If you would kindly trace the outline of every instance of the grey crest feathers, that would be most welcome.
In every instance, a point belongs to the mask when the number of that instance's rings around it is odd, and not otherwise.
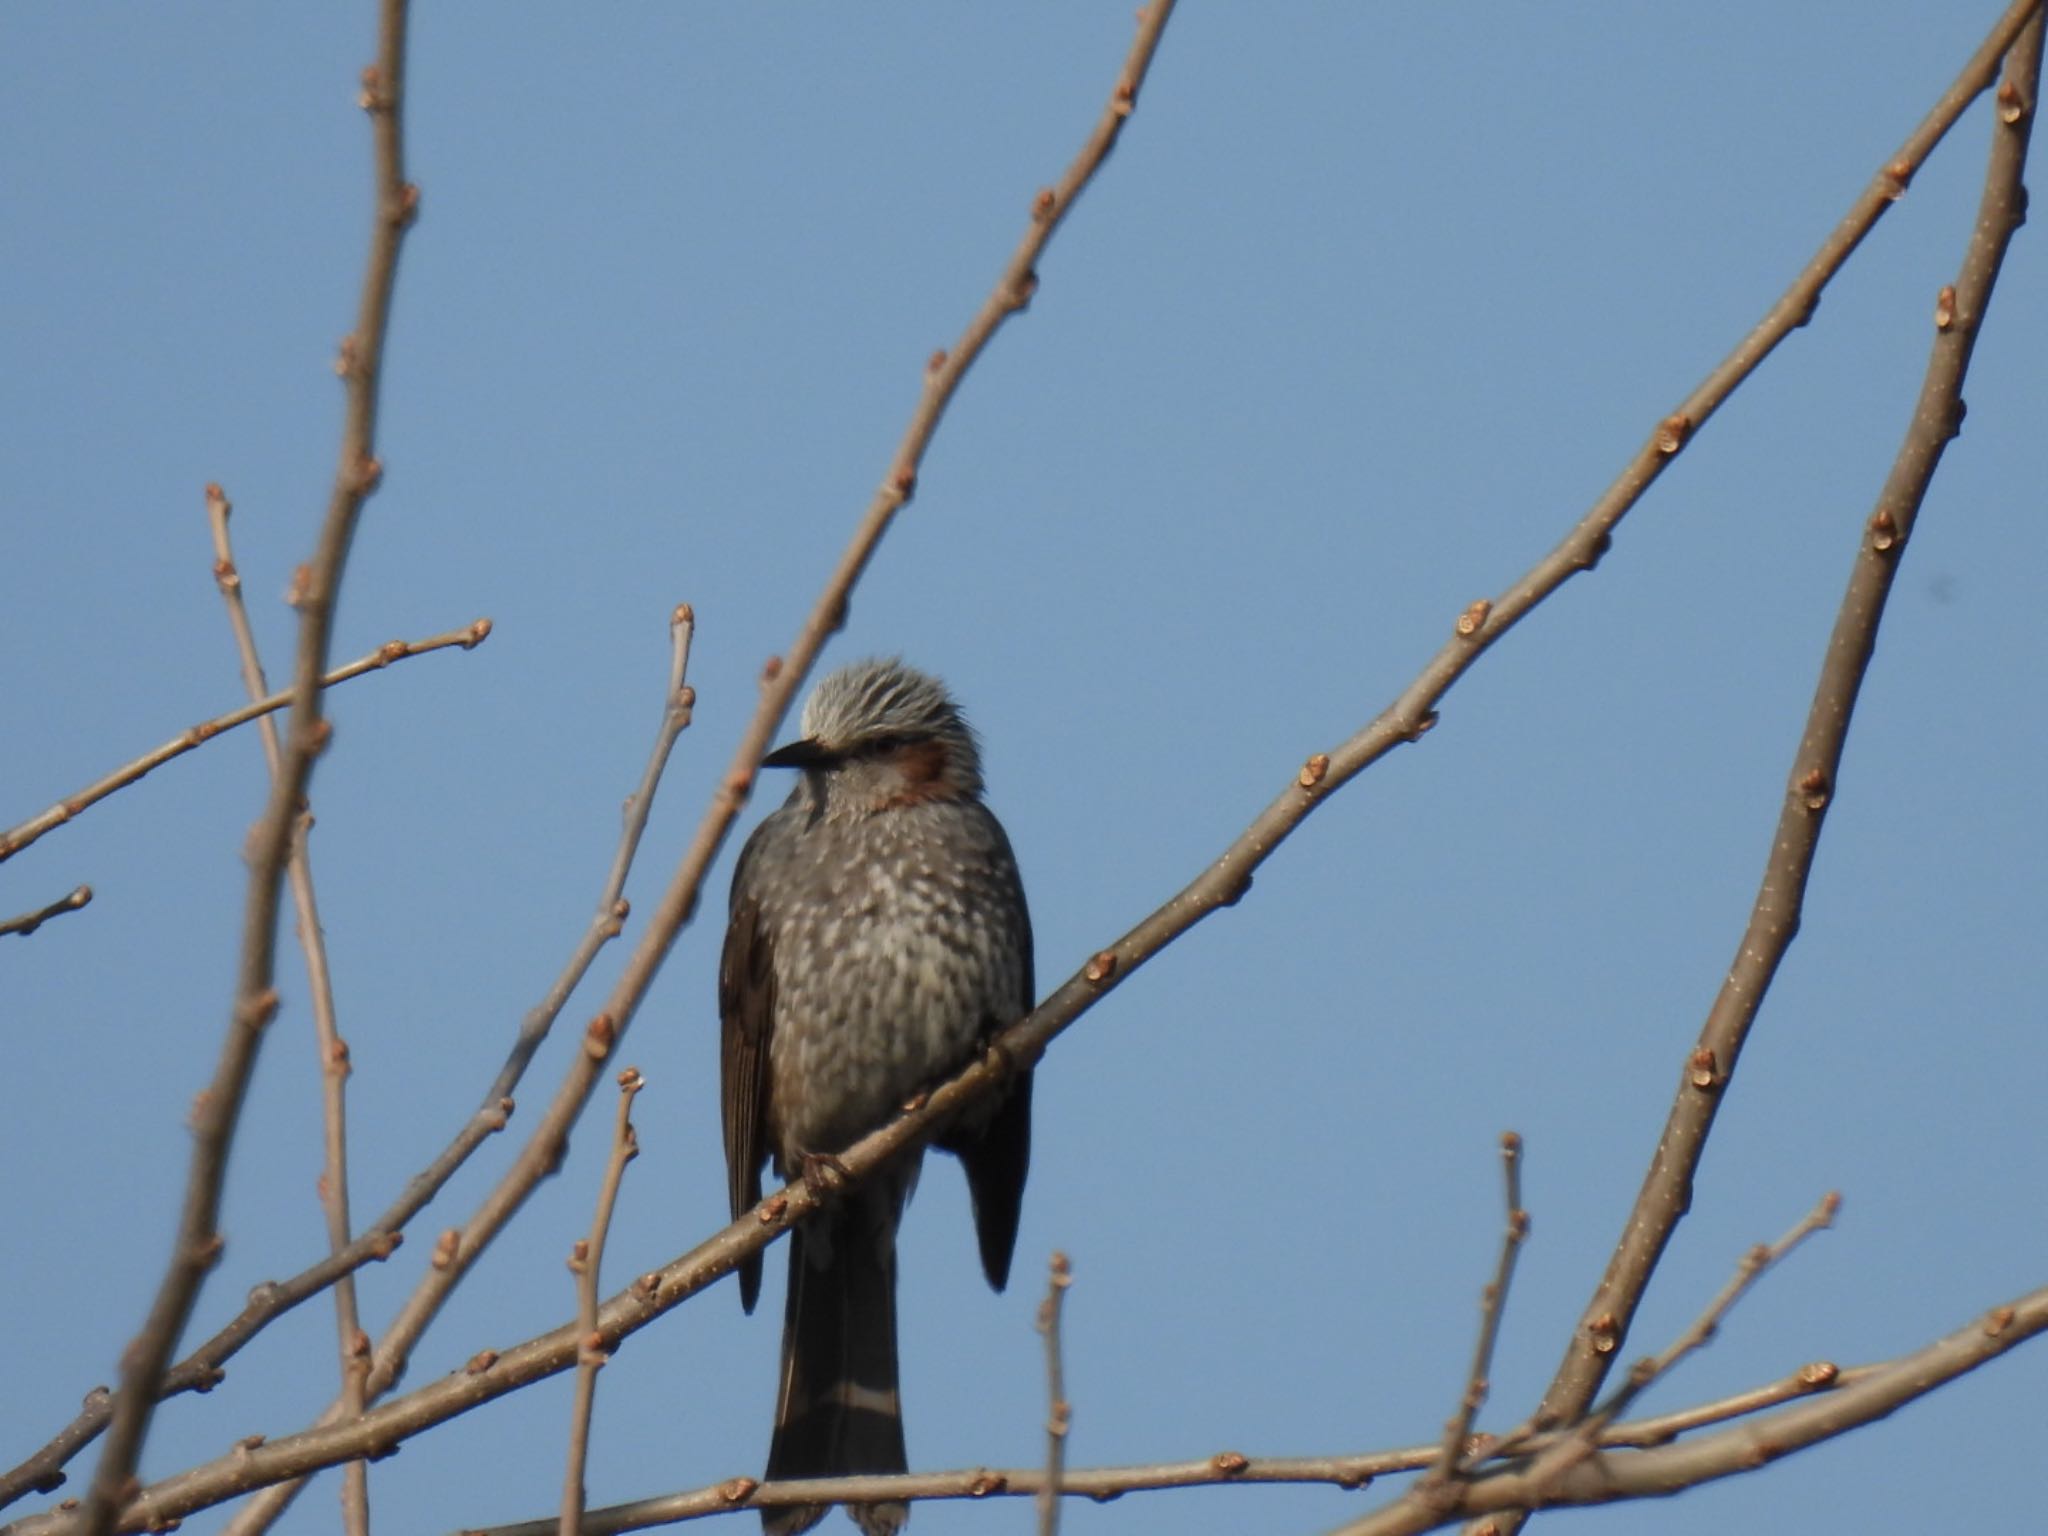
[[[836,758],[854,754],[871,745],[931,739],[945,748],[946,779],[961,793],[978,794],[984,789],[977,738],[941,681],[892,657],[861,660],[831,673],[815,685],[801,712],[801,737]]]

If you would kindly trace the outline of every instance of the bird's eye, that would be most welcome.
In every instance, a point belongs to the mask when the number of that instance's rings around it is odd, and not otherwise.
[[[866,737],[860,742],[858,750],[860,755],[871,758],[884,757],[900,750],[914,739],[905,733],[891,732]]]

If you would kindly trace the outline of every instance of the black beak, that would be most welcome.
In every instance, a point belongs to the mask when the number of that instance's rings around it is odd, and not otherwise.
[[[813,738],[803,738],[784,745],[769,753],[761,762],[763,768],[815,768],[825,766],[836,760],[836,755]]]

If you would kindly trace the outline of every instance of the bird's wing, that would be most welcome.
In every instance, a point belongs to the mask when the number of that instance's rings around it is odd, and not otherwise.
[[[976,1132],[957,1127],[935,1139],[936,1146],[959,1157],[969,1186],[981,1260],[990,1285],[1000,1292],[1006,1285],[1018,1231],[1030,1157],[1032,1072],[1027,1069],[1017,1073],[992,1117]],[[1006,861],[1021,932],[1021,983],[1011,1016],[987,1021],[988,1034],[995,1034],[1029,1013],[1036,1004],[1032,939],[1028,911],[1012,855]],[[1010,855],[1008,841],[997,824],[995,830],[1003,855]]]
[[[721,1104],[731,1212],[736,1221],[761,1202],[761,1167],[769,1152],[764,1115],[767,1093],[766,1071],[774,1012],[774,977],[769,933],[757,898],[743,893],[748,862],[744,852],[734,879],[732,905],[720,964],[719,1001],[721,1020]],[[742,1262],[739,1271],[743,1307],[750,1313],[759,1297],[762,1264],[758,1252]]]

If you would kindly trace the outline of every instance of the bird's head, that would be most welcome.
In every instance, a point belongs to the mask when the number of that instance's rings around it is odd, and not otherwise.
[[[790,767],[805,770],[799,791],[819,815],[857,817],[934,800],[972,798],[983,788],[976,738],[959,709],[939,681],[892,658],[857,662],[828,675],[816,685],[803,708],[799,739],[775,750],[762,761],[764,767]]]

